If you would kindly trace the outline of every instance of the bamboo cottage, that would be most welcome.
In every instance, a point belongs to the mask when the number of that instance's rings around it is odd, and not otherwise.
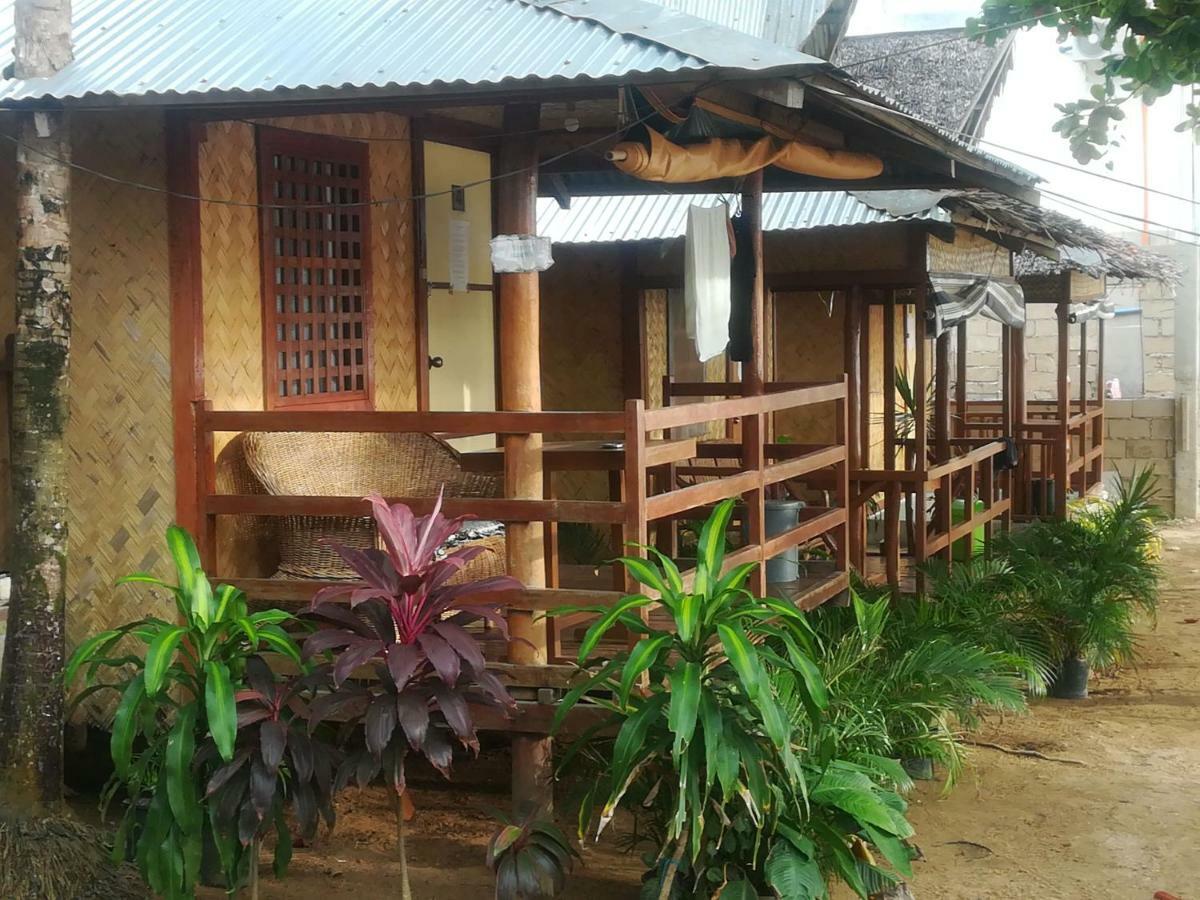
[[[27,210],[57,183],[62,200],[38,206],[56,240],[48,246],[27,223],[0,259],[20,262],[17,293],[4,295],[14,331],[12,402],[17,424],[39,384],[28,377],[46,276],[65,281],[57,300],[70,298],[69,413],[63,433],[37,436],[65,469],[64,515],[68,641],[143,610],[144,598],[112,589],[117,575],[162,567],[162,531],[175,520],[197,533],[207,569],[269,603],[302,603],[329,573],[327,561],[306,552],[322,534],[353,530],[372,488],[426,511],[439,484],[452,485],[447,510],[505,523],[498,560],[527,587],[506,598],[514,643],[497,649],[495,667],[526,699],[516,720],[479,719],[514,732],[514,787],[526,795],[546,789],[548,717],[569,670],[549,665],[565,635],[534,621],[537,613],[569,601],[612,602],[621,588],[606,571],[573,581],[558,569],[554,533],[561,522],[618,530],[621,541],[670,540],[669,522],[696,518],[720,498],[743,497],[746,542],[727,562],[763,561],[819,540],[831,553],[813,576],[774,586],[809,607],[846,590],[852,542],[854,395],[840,369],[801,384],[769,383],[765,288],[779,265],[761,239],[764,191],[982,189],[1036,203],[1032,178],[895,110],[823,61],[636,0],[455,0],[364,5],[342,0],[301,8],[281,0],[250,4],[170,0],[147,10],[127,0],[83,0],[76,4],[71,59],[51,59],[41,74],[1,84],[0,210]],[[539,289],[562,271],[493,273],[489,243],[495,235],[534,235],[536,198],[642,193],[660,187],[629,173],[634,161],[686,171],[670,190],[738,194],[753,237],[750,348],[735,396],[660,407],[630,374],[643,365],[629,343],[584,344],[580,330],[593,284],[581,279],[549,305]],[[810,476],[824,484],[822,496],[784,533],[767,534],[764,502],[772,487]],[[577,395],[573,408],[551,408],[559,366],[591,352],[609,365],[598,381],[617,403]],[[683,486],[671,470],[701,456],[697,431],[736,435],[732,465]],[[701,110],[729,136],[664,144],[656,125]],[[609,483],[604,499],[556,497],[558,472]],[[609,336],[642,328],[622,293],[604,297],[618,312],[598,326]],[[28,485],[30,434],[14,430],[14,486]],[[827,245],[814,250],[813,270],[836,270],[852,247]],[[796,439],[789,448],[767,439],[786,428]],[[107,708],[91,702],[83,712],[103,724]]]

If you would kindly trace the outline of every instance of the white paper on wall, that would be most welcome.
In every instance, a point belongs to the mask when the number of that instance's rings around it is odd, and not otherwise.
[[[523,273],[544,271],[552,266],[551,242],[549,238],[532,235],[498,235],[491,240],[491,256],[493,270],[498,273]]]
[[[469,220],[453,218],[449,220],[449,282],[451,291],[464,292],[468,291],[469,275],[469,260],[470,226]]]

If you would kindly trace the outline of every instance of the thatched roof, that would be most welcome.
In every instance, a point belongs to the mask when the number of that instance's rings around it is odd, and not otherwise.
[[[953,211],[956,219],[984,230],[1004,231],[1030,244],[1046,243],[1057,250],[1059,258],[1055,260],[1025,248],[1017,257],[1017,275],[1056,274],[1065,271],[1079,271],[1095,277],[1106,275],[1119,280],[1154,280],[1166,283],[1177,283],[1182,275],[1179,267],[1173,259],[1143,249],[1134,244],[1060,213],[989,191],[961,191],[948,195],[941,203]]]
[[[965,29],[952,28],[925,31],[844,37],[832,61],[838,66],[850,66],[853,77],[896,99],[906,109],[953,132],[976,135],[981,131],[992,101],[1011,63],[1011,40],[1000,41],[993,46],[965,38]]]

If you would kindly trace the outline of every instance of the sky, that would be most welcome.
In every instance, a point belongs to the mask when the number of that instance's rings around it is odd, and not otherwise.
[[[871,34],[897,31],[920,30],[962,26],[967,18],[978,13],[982,4],[981,0],[858,0],[849,33],[854,34]]]

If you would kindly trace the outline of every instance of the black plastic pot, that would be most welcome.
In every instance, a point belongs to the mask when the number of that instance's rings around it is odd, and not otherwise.
[[[1086,660],[1078,658],[1069,658],[1062,661],[1056,670],[1049,686],[1049,695],[1059,699],[1086,699],[1088,695],[1088,687],[1089,667]]]
[[[901,758],[901,764],[907,774],[914,780],[927,781],[932,781],[935,777],[933,763],[932,759],[921,757]]]

